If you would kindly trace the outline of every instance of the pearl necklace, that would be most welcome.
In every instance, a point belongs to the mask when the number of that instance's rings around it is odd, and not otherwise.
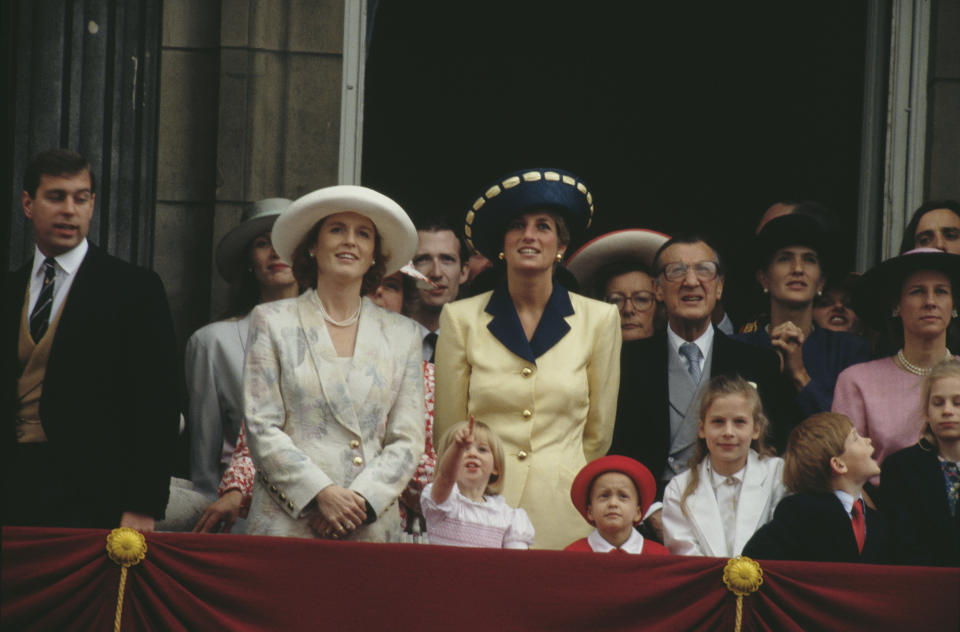
[[[331,317],[325,308],[323,302],[318,295],[319,310],[325,321],[336,327],[347,327],[357,322],[360,315],[362,303],[362,299],[359,301],[358,306],[354,314],[341,321],[337,321]]]
[[[897,358],[902,368],[911,373],[918,376],[924,376],[929,375],[932,371],[933,367],[928,368],[918,367],[907,360],[902,347],[897,353]],[[947,360],[951,359],[952,355],[948,348],[946,350],[946,354],[944,359]]]

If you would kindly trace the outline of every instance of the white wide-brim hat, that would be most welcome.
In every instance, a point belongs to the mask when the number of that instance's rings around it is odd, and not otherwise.
[[[251,241],[258,236],[270,230],[282,211],[289,207],[291,200],[284,198],[267,198],[256,202],[244,209],[240,224],[231,229],[220,241],[216,250],[215,261],[219,274],[228,282],[234,282],[239,278],[243,270],[249,266],[249,262],[246,258],[247,249]]]
[[[325,217],[342,212],[352,212],[365,216],[373,222],[381,240],[381,248],[386,261],[385,276],[397,271],[412,259],[418,244],[418,237],[414,224],[399,204],[381,193],[365,187],[353,185],[338,185],[317,190],[298,198],[280,216],[274,225],[271,238],[275,249],[282,260],[291,264],[294,251],[314,225]]]
[[[574,276],[584,291],[593,291],[596,274],[606,265],[619,262],[639,262],[649,269],[652,277],[656,274],[652,269],[654,256],[661,246],[670,238],[666,235],[649,229],[624,229],[600,235],[584,245],[567,260],[566,267]]]

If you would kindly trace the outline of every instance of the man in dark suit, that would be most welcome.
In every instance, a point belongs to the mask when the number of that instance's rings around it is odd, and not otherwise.
[[[4,302],[3,354],[6,410],[3,419],[3,519],[5,524],[110,528],[123,525],[149,532],[164,514],[169,491],[172,453],[178,429],[178,366],[175,336],[162,283],[156,274],[115,258],[86,241],[95,202],[95,180],[87,160],[75,152],[59,149],[36,154],[26,169],[21,200],[25,215],[32,223],[36,247],[33,259],[9,277]]]
[[[702,238],[697,236],[676,236],[662,245],[654,259],[657,299],[665,305],[668,318],[668,329],[651,337],[623,344],[621,359],[621,382],[616,424],[610,453],[626,455],[643,462],[658,480],[658,498],[671,478],[686,469],[696,446],[699,411],[699,396],[712,375],[738,375],[756,384],[777,436],[784,436],[798,416],[789,387],[780,376],[779,361],[772,351],[731,340],[712,325],[711,315],[723,292],[724,276],[718,253]],[[655,515],[647,522],[658,532],[659,516]]]

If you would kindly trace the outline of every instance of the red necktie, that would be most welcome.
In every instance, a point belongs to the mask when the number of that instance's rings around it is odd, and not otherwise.
[[[862,500],[856,498],[852,510],[851,522],[858,549],[858,553],[862,553],[865,540],[865,532],[866,528],[864,515],[862,505]]]

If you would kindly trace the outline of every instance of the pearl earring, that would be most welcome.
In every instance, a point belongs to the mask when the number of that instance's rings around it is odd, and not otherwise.
[[[763,289],[763,293],[766,294],[770,293],[769,292],[769,289],[765,287]]]
[[[563,254],[562,252],[558,252],[556,256],[557,262],[562,262],[563,258]]]
[[[951,313],[952,318],[957,318],[958,316],[958,312],[956,308],[954,308]]]
[[[900,310],[899,306],[895,306],[892,311],[892,317],[899,317],[900,315]]]
[[[820,297],[824,296],[823,295],[823,291],[822,290],[818,290],[817,292],[817,296]]]
[[[499,260],[502,261],[505,259],[505,253],[501,251],[498,256]]]

